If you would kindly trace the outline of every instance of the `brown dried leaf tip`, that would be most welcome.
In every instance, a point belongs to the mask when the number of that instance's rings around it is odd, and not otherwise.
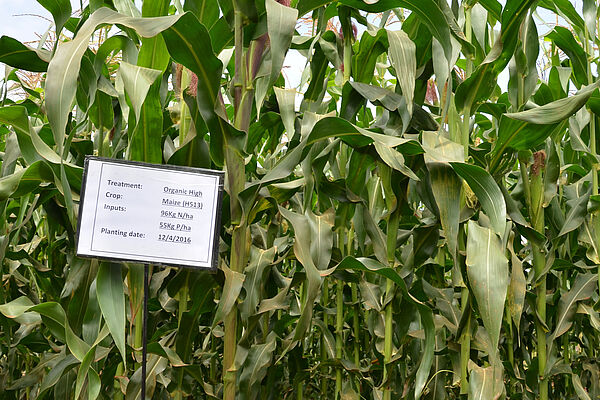
[[[531,167],[531,172],[532,176],[536,176],[540,174],[541,172],[545,167],[546,158],[546,154],[544,150],[541,150],[534,153],[533,156],[534,161],[532,166]]]

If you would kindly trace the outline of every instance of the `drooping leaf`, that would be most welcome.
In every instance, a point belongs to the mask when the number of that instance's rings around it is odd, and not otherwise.
[[[272,84],[276,80],[280,73],[287,50],[290,46],[296,23],[298,16],[298,10],[281,4],[274,0],[265,0],[265,6],[267,17],[267,25],[271,46],[271,70],[269,82]]]
[[[578,228],[584,221],[588,213],[587,208],[588,201],[591,193],[591,186],[589,189],[575,198],[566,201],[568,209],[564,224],[561,228],[558,236],[564,235]],[[583,187],[579,189],[583,191]]]
[[[469,283],[475,297],[482,320],[492,342],[492,347],[496,349],[499,339],[504,307],[509,280],[508,262],[504,254],[501,239],[489,229],[481,226],[470,219],[468,223],[467,254],[466,261]]]
[[[440,221],[442,225],[451,255],[456,260],[458,248],[458,236],[460,209],[461,181],[450,165],[443,163],[435,162],[431,162],[426,164],[429,172],[432,191],[440,214]]]
[[[399,85],[402,90],[403,95],[406,100],[406,105],[408,109],[408,113],[412,114],[413,99],[414,95],[416,72],[417,67],[416,62],[416,48],[414,44],[405,32],[400,31],[387,31],[387,35],[389,44],[389,50],[388,54],[397,76]]]
[[[24,169],[22,169],[14,173],[1,178],[0,179],[0,201],[4,201],[10,197],[18,197],[32,192],[43,182],[54,182],[54,177],[51,169],[42,161],[38,161]]]
[[[518,150],[532,149],[539,145],[557,129],[567,125],[567,118],[581,108],[593,94],[600,83],[597,82],[582,89],[575,95],[548,103],[542,106],[521,112],[504,114],[500,120],[498,139],[494,144],[491,154],[491,167],[494,168],[497,164],[499,159],[507,148]]]
[[[393,268],[387,267],[373,259],[367,258],[362,258],[346,257],[337,265],[336,269],[346,269],[362,271],[369,273],[373,273],[384,277],[394,282],[403,294],[403,299],[412,303],[416,306],[420,314],[425,333],[424,351],[417,370],[414,393],[415,399],[419,399],[427,381],[434,356],[435,331],[432,312],[430,308],[410,294],[403,279]]]
[[[451,35],[463,43],[463,50],[468,53],[472,52],[472,46],[466,41],[463,33],[460,29],[449,6],[446,2],[441,2],[434,0],[380,0],[375,2],[359,0],[341,0],[341,3],[359,9],[370,12],[380,12],[401,7],[409,9],[417,14],[433,35],[443,46],[447,59],[451,60]]]
[[[154,81],[161,75],[161,71],[148,68],[141,67],[124,62],[120,62],[120,67],[118,72],[123,80],[126,92],[132,104],[136,117],[136,121],[140,122],[140,112],[149,90]]]
[[[335,218],[335,213],[333,209],[329,209],[321,215],[317,215],[308,210],[306,214],[310,230],[311,238],[310,249],[311,256],[316,267],[320,270],[328,269],[331,258],[331,254],[333,247],[333,230]]]
[[[197,18],[191,13],[186,13],[178,22],[163,33],[167,47],[173,59],[191,70],[198,78],[197,100],[199,112],[207,126],[210,133],[210,156],[217,165],[223,165],[225,156],[222,150],[226,147],[242,148],[241,144],[232,143],[236,136],[240,138],[240,133],[227,122],[224,107],[219,98],[220,79],[222,67],[221,61],[214,55],[208,33],[203,25],[199,24]],[[195,38],[193,42],[190,38]]]
[[[452,167],[457,174],[467,182],[479,200],[486,215],[490,218],[493,229],[499,235],[503,235],[506,225],[506,205],[501,191],[498,186],[489,173],[482,168],[471,164],[452,162]]]
[[[544,125],[559,123],[578,111],[588,100],[594,93],[596,89],[600,86],[600,82],[598,82],[583,88],[574,95],[548,103],[542,106],[533,108],[528,110],[516,113],[506,113],[505,116],[513,119],[533,124]]]
[[[104,318],[116,346],[121,354],[124,364],[126,363],[125,336],[125,326],[126,322],[125,311],[125,299],[124,288],[120,265],[106,262],[102,262],[99,266],[96,289],[98,302]]]
[[[495,143],[491,153],[490,169],[496,167],[499,159],[504,153],[508,147],[516,150],[523,150],[534,149],[541,144],[556,130],[561,128],[566,123],[535,124],[524,121],[511,118],[503,115],[500,121],[498,139]]]
[[[246,277],[243,273],[231,270],[227,265],[222,265],[222,269],[225,275],[225,284],[223,288],[223,294],[219,301],[218,306],[214,314],[212,325],[213,327],[224,320],[236,303],[239,294]]]
[[[529,9],[535,2],[535,0],[508,0],[502,12],[501,21],[501,32],[500,37],[495,40],[494,46],[483,62],[477,68],[470,77],[461,83],[457,89],[455,99],[456,108],[460,113],[464,110],[474,111],[474,105],[488,98],[496,86],[496,79],[499,74],[506,66],[510,60],[516,48],[521,24],[525,18]]]
[[[499,397],[502,393],[502,374],[497,370],[501,369],[501,366],[489,366],[484,368],[480,367],[473,363],[470,363],[470,373],[468,399],[470,400],[489,399],[494,399]]]
[[[388,89],[381,88],[381,87],[358,82],[349,82],[353,89],[357,91],[362,96],[374,104],[382,106],[391,111],[395,111],[401,108],[407,107],[406,100],[400,95]]]
[[[265,344],[253,345],[250,349],[244,363],[240,374],[239,381],[240,394],[242,399],[250,399],[255,398],[256,393],[260,391],[261,384],[267,373],[268,368],[272,361],[273,353],[276,348],[276,334],[272,332],[268,335]]]
[[[312,242],[321,240],[321,237],[311,237],[311,228],[307,217],[296,213],[279,206],[279,210],[283,217],[290,221],[294,229],[295,236],[294,247],[294,254],[305,270],[307,282],[306,287],[306,296],[301,308],[301,314],[296,326],[293,337],[295,341],[303,337],[310,325],[313,313],[314,303],[321,285],[322,278],[313,260],[311,252],[311,246]],[[323,234],[328,234],[324,231]]]
[[[577,303],[590,297],[596,289],[597,285],[597,277],[596,275],[589,273],[577,275],[572,287],[568,292],[561,296],[558,305],[555,327],[556,327],[551,336],[552,340],[557,338],[569,330],[573,323],[573,319],[577,309]]]
[[[8,303],[0,305],[0,311],[5,317],[10,318],[16,318],[20,316],[33,306],[34,304],[27,296],[21,296]]]
[[[581,15],[576,9],[572,1],[568,0],[541,0],[537,6],[542,7],[552,11],[561,16],[571,24],[578,29],[583,32],[585,28],[584,20]]]
[[[579,85],[584,85],[589,83],[587,77],[587,57],[584,50],[574,37],[570,30],[564,27],[556,26],[553,31],[545,36],[548,38],[568,56],[572,67],[574,76]]]
[[[44,59],[40,56],[41,51],[28,47],[12,37],[6,36],[2,36],[0,39],[0,63],[4,63],[18,69],[34,72],[45,72],[48,67],[48,61]]]
[[[507,297],[507,305],[510,311],[512,319],[517,329],[519,333],[522,313],[524,306],[526,291],[526,279],[523,270],[523,265],[521,261],[514,252],[512,242],[509,248],[511,256],[511,274]]]
[[[59,35],[63,27],[70,17],[72,9],[70,0],[38,0],[36,1],[52,14],[55,23],[56,33]]]
[[[107,24],[120,24],[136,30],[138,34],[144,37],[152,37],[169,27],[179,19],[181,15],[153,18],[134,18],[123,15],[107,8],[100,8],[89,17],[79,30],[76,36],[72,41],[60,43],[48,67],[46,83],[46,108],[49,121],[60,153],[63,146],[68,117],[75,95],[81,59],[86,50],[91,36],[100,25]]]
[[[246,292],[246,296],[240,307],[240,315],[243,321],[247,321],[250,316],[254,315],[256,309],[262,298],[262,292],[264,288],[266,267],[273,263],[276,251],[275,247],[265,250],[252,247],[250,253],[250,260],[248,265],[245,270],[246,278],[243,286]]]

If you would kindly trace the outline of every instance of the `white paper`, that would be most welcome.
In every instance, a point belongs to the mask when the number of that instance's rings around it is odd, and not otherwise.
[[[80,214],[80,223],[77,254],[82,255],[152,263],[172,264],[210,268],[213,264],[213,250],[219,186],[219,176],[188,171],[171,170],[148,167],[142,165],[117,163],[101,160],[89,159],[83,205]]]

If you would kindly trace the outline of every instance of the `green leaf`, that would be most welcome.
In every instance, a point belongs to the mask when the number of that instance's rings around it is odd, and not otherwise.
[[[299,16],[303,16],[309,12],[328,4],[334,1],[332,0],[299,0],[297,5],[298,11]]]
[[[544,195],[543,206],[546,207],[550,204],[557,192],[558,181],[561,173],[560,168],[560,160],[556,145],[554,141],[549,138],[546,142],[546,165],[544,175]]]
[[[349,82],[353,89],[357,91],[359,94],[372,103],[376,105],[380,105],[385,108],[391,111],[399,110],[399,108],[406,108],[407,106],[406,100],[400,95],[388,89],[359,82]]]
[[[225,277],[225,284],[223,288],[222,294],[215,312],[212,324],[213,327],[224,320],[236,303],[246,277],[243,273],[237,272],[230,269],[226,265],[222,264],[221,269],[223,270]]]
[[[457,260],[459,219],[460,215],[461,191],[462,186],[459,178],[452,168],[447,163],[429,162],[427,165],[430,177],[432,191],[439,210],[441,224],[445,235],[449,250],[454,260]]]
[[[363,128],[358,127],[343,119],[335,117],[327,117],[317,121],[307,139],[306,145],[308,146],[318,141],[332,137],[336,137],[341,139],[353,147],[362,147],[374,142],[376,142],[387,147],[395,147],[412,141],[407,139],[385,135],[373,132]]]
[[[467,273],[471,289],[474,294],[483,323],[491,339],[493,348],[497,348],[504,311],[504,307],[509,281],[508,261],[505,257],[501,239],[488,228],[482,227],[470,219],[468,223],[467,254],[466,259]]]
[[[91,364],[94,360],[96,352],[96,348],[94,345],[86,354],[82,361],[77,374],[74,399],[79,399],[79,396],[82,390],[85,379],[89,374],[88,374]],[[89,377],[88,379],[88,385],[89,383]]]
[[[267,267],[273,263],[276,253],[276,246],[266,250],[259,249],[255,247],[251,247],[250,254],[250,261],[244,272],[246,276],[243,286],[246,293],[244,300],[240,306],[240,315],[243,322],[247,323],[249,318],[256,313],[258,305],[262,299],[265,282],[265,278],[268,271]]]
[[[542,7],[552,11],[561,16],[566,20],[572,25],[577,28],[582,32],[583,32],[585,28],[585,24],[583,19],[571,0],[541,0],[537,6]]]
[[[0,311],[5,317],[10,318],[16,318],[20,316],[24,313],[34,305],[32,301],[28,297],[24,296],[21,296],[8,303],[0,305]]]
[[[158,164],[162,163],[162,154],[161,147],[163,128],[163,109],[160,100],[160,84],[157,82],[151,86],[145,100],[142,104],[138,123],[129,125],[131,136],[127,153],[128,159]]]
[[[209,30],[211,42],[214,52],[218,54],[219,53],[226,48],[233,45],[234,39],[234,33],[224,18],[219,18],[213,25]]]
[[[487,99],[490,95],[496,86],[496,79],[499,73],[506,67],[513,55],[518,42],[520,27],[527,14],[528,9],[538,0],[508,0],[503,10],[501,20],[501,32],[500,37],[496,38],[494,46],[482,63],[477,68],[474,73],[459,85],[456,91],[455,102],[457,110],[462,113],[465,110],[474,111],[474,105]]]
[[[95,400],[99,395],[101,388],[101,381],[99,375],[94,368],[90,368],[88,374],[88,400]]]
[[[54,182],[54,176],[52,171],[44,161],[38,161],[24,169],[20,170],[12,174],[2,178],[0,178],[0,201],[6,200],[10,197],[19,197],[32,192],[39,187],[42,182]]]
[[[335,212],[333,208],[331,208],[320,215],[316,215],[310,210],[306,210],[306,217],[307,217],[310,230],[310,237],[314,239],[310,243],[310,252],[315,266],[320,270],[324,270],[328,268],[330,262],[334,243],[333,240],[333,231],[335,219]]]
[[[361,299],[364,305],[366,310],[375,310],[378,312],[382,312],[381,300],[381,289],[380,285],[372,283],[367,280],[360,280],[359,285],[361,295]]]
[[[502,6],[497,0],[478,0],[478,3],[482,5],[493,17],[496,20],[501,20]]]
[[[590,298],[595,291],[597,286],[597,275],[590,273],[585,274],[578,274],[570,290],[561,296],[558,305],[557,314],[554,333],[553,331],[551,338],[553,341],[568,331],[571,327],[573,323],[573,319],[576,313],[577,307],[577,303]]]
[[[39,397],[47,391],[58,383],[63,374],[80,362],[72,355],[61,355],[59,360],[49,371],[45,377],[40,385],[39,389],[38,396]]]
[[[174,60],[188,68],[197,75],[198,81],[197,100],[198,110],[207,126],[210,133],[210,156],[217,165],[223,165],[224,161],[223,148],[228,147],[243,148],[240,144],[234,145],[235,136],[244,137],[227,122],[224,106],[219,99],[220,82],[222,67],[221,61],[214,55],[208,33],[205,27],[201,25],[192,13],[185,13],[177,23],[162,33],[168,49]],[[193,42],[190,38],[194,38]]]
[[[0,62],[19,69],[34,72],[45,72],[48,67],[48,60],[42,59],[40,50],[36,50],[23,44],[17,40],[8,36],[2,36],[0,39]]]
[[[296,325],[294,332],[293,340],[296,341],[302,339],[310,326],[313,313],[314,303],[321,286],[322,278],[313,260],[311,249],[313,242],[321,240],[321,236],[317,237],[313,237],[308,215],[304,215],[298,214],[282,207],[279,207],[280,214],[291,223],[293,227],[295,236],[294,245],[294,254],[303,267],[306,273],[306,291],[305,298],[301,306],[301,313]],[[327,231],[322,231],[320,235],[327,234]]]
[[[136,7],[133,0],[113,0],[116,10],[121,13],[133,17],[141,17],[142,13]]]
[[[412,110],[415,85],[416,71],[417,67],[416,62],[416,46],[404,31],[387,31],[387,35],[389,44],[389,49],[388,53],[391,63],[395,70],[399,85],[402,90],[403,95],[406,100],[406,105],[408,109],[408,113],[412,115]]]
[[[353,85],[359,82],[367,84],[370,83],[373,77],[377,59],[381,54],[385,52],[388,46],[387,39],[387,31],[384,29],[380,29],[374,34],[368,31],[365,31],[360,38],[358,48],[353,57],[353,62],[351,71],[354,81],[348,82]]]
[[[186,0],[183,7],[185,11],[191,11],[195,14],[199,21],[201,23],[210,30],[212,26],[216,23],[219,18],[219,14],[220,12],[218,2],[211,0]]]
[[[505,116],[515,120],[541,125],[555,124],[563,121],[578,111],[583,106],[594,93],[596,89],[600,86],[600,81],[579,90],[575,95],[554,101],[550,103],[524,111],[516,113],[506,113]]]
[[[502,379],[501,366],[489,366],[485,368],[480,367],[470,361],[469,370],[470,368],[468,400],[494,399],[499,398],[502,393]]]
[[[184,313],[179,324],[175,346],[176,350],[183,362],[190,362],[194,347],[192,344],[197,337],[198,318],[204,313],[210,312],[214,312],[213,300],[214,298],[214,291],[212,290],[216,283],[211,274],[203,271],[204,272],[190,272],[190,297],[194,300],[190,310]],[[196,280],[192,279],[196,274]],[[185,372],[181,369],[181,373]]]
[[[68,343],[67,335],[65,335],[65,331],[66,315],[61,305],[55,302],[44,302],[46,303],[41,303],[30,308],[29,311],[37,312],[41,315],[44,323],[56,338],[64,343]]]
[[[56,29],[55,30],[56,34],[59,35],[61,31],[65,24],[69,20],[72,11],[71,6],[70,0],[37,0],[38,3],[51,13],[54,19]]]
[[[561,123],[539,124],[535,124],[524,121],[510,118],[504,115],[501,117],[498,133],[498,139],[495,143],[491,153],[490,170],[495,167],[507,148],[511,148],[515,150],[532,150],[541,144],[557,129],[561,128],[566,125],[566,120]]]
[[[279,110],[281,117],[283,123],[288,136],[293,138],[295,131],[295,122],[296,116],[295,109],[295,105],[296,89],[284,89],[276,87],[273,87],[277,100],[279,106]]]
[[[126,325],[125,306],[125,297],[121,265],[107,262],[101,262],[98,270],[96,291],[98,302],[104,318],[116,346],[120,352],[125,365],[127,354],[125,348],[125,329]]]
[[[271,47],[271,59],[270,84],[274,83],[279,76],[287,51],[290,46],[298,17],[298,10],[281,4],[274,0],[266,0],[265,5],[267,16],[267,26]]]
[[[570,30],[564,27],[556,26],[546,37],[549,39],[569,57],[573,71],[574,79],[581,85],[589,84],[587,77],[587,67],[588,63],[586,54],[584,50],[574,37]]]
[[[577,197],[567,200],[566,204],[568,208],[565,218],[565,222],[557,236],[559,237],[566,234],[580,227],[585,220],[588,213],[587,206],[591,193],[591,185],[584,193],[580,193]],[[575,184],[577,189],[583,191],[583,188],[579,185]]]
[[[238,386],[241,399],[251,399],[256,398],[256,394],[260,392],[261,384],[267,373],[268,369],[272,362],[273,354],[276,348],[276,336],[275,332],[270,332],[265,343],[252,345],[245,360],[240,372]]]
[[[378,142],[375,142],[374,145],[377,153],[386,164],[392,168],[400,172],[410,178],[416,181],[420,180],[416,174],[409,168],[405,165],[404,161],[404,156],[398,151],[393,148],[387,146]]]
[[[455,172],[466,181],[477,197],[490,221],[495,232],[502,237],[506,228],[506,206],[502,192],[495,181],[487,171],[480,167],[474,165],[463,163],[452,162],[451,165]]]
[[[143,37],[153,37],[176,22],[181,17],[178,15],[153,18],[134,18],[123,15],[107,8],[100,8],[92,14],[80,28],[72,41],[60,42],[48,67],[45,90],[46,96],[46,108],[47,114],[59,152],[61,154],[68,118],[75,96],[81,60],[87,48],[88,43],[92,35],[99,26],[106,24],[119,24],[136,30],[137,33]]]
[[[575,389],[575,391],[580,400],[592,400],[592,399],[582,384],[579,375],[573,374],[571,374],[572,380],[573,385]]]
[[[132,104],[137,122],[139,122],[141,109],[151,86],[161,74],[161,71],[153,69],[141,67],[122,61],[118,71],[124,84],[125,90]]]
[[[417,307],[421,318],[421,323],[425,332],[425,340],[423,353],[416,373],[414,395],[416,399],[420,399],[424,387],[427,381],[434,356],[435,330],[433,318],[433,314],[430,308],[410,294],[403,279],[393,268],[387,267],[373,259],[367,258],[356,258],[349,256],[343,259],[336,267],[336,269],[345,270],[344,269],[362,271],[379,275],[389,279],[397,285],[403,295],[403,299],[412,303]]]
[[[422,141],[425,152],[424,158],[426,163],[439,162],[443,163],[454,162],[462,162],[465,160],[464,147],[461,145],[447,138],[436,132],[424,131],[422,134]]]
[[[510,311],[512,319],[517,329],[517,334],[520,329],[520,323],[525,301],[526,289],[527,282],[523,270],[523,265],[521,261],[514,252],[512,243],[511,241],[509,248],[511,255],[511,276],[507,296],[507,305]]]
[[[13,126],[18,139],[21,152],[25,160],[29,164],[33,164],[34,162],[42,159],[34,147],[31,136],[31,129],[27,109],[22,106],[9,106],[0,108],[0,121],[1,123]]]
[[[362,207],[362,217],[364,225],[364,229],[371,241],[371,244],[373,248],[373,252],[378,261],[384,265],[390,262],[388,259],[386,241],[383,233],[374,220],[373,217],[366,206]]]
[[[586,28],[590,37],[595,37],[596,33],[597,13],[598,9],[594,0],[583,0],[583,14],[585,22]]]

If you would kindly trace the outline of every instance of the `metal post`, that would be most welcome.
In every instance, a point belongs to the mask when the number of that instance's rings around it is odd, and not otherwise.
[[[142,367],[141,390],[141,399],[146,400],[146,378],[147,370],[146,372],[147,356],[147,327],[148,311],[147,307],[148,301],[148,287],[149,265],[144,263],[144,279],[143,302],[143,316],[142,339],[143,343],[142,356]]]

